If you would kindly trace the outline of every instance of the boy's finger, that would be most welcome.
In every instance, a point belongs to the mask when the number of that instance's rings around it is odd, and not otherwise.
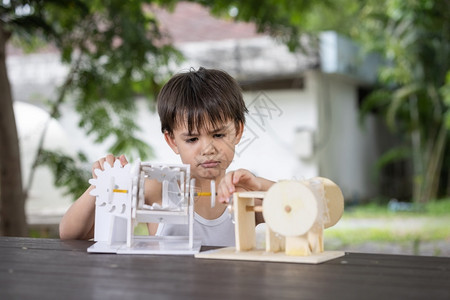
[[[228,191],[230,194],[234,192],[235,190],[235,179],[234,179],[236,175],[235,176],[236,172],[235,171],[231,171],[233,172],[230,172],[230,176],[227,178],[226,182]],[[229,196],[228,194],[227,196]]]
[[[232,181],[235,186],[238,182],[239,183],[240,180],[243,174],[244,176],[244,173],[240,170],[236,170],[238,171],[234,171],[233,176],[233,181]]]
[[[104,170],[104,164],[106,160],[105,158],[103,158],[99,159],[96,163],[98,163],[98,165],[97,169]]]
[[[226,185],[222,184],[218,187],[218,196],[217,198],[220,203],[226,203],[228,198],[230,197],[230,193],[228,191],[228,187]]]
[[[128,162],[125,156],[125,155],[122,154],[119,158],[120,161],[122,166],[126,166],[124,165],[128,164]]]
[[[228,198],[222,198],[218,200],[219,202],[220,203],[224,204],[228,203]]]
[[[222,195],[218,196],[218,198],[217,198],[220,203],[227,203],[227,199],[229,198],[229,196],[227,197],[226,194],[220,194]]]
[[[217,198],[220,202],[224,196],[223,183],[219,184],[219,185],[216,190],[217,194]]]
[[[228,191],[232,185],[232,175],[231,173],[227,173],[221,181],[219,185],[218,190],[222,190],[223,193],[227,192],[228,194]]]
[[[114,155],[110,154],[109,153],[106,157],[106,162],[110,164],[111,167],[113,167],[115,159]]]
[[[102,167],[100,161],[97,161],[93,164],[92,169],[92,174],[93,178],[97,178],[97,177],[94,171],[96,170],[94,169],[98,169],[102,170]]]

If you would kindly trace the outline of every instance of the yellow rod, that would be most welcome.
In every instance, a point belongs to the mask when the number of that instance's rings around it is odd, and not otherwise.
[[[198,192],[194,194],[196,195],[194,196],[211,196],[211,192]]]

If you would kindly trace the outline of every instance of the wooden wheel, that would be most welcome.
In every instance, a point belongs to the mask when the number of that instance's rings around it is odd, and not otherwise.
[[[318,203],[314,194],[306,185],[298,181],[280,181],[271,187],[266,194],[263,203],[263,214],[265,221],[272,231],[285,236],[299,236],[304,234],[309,231],[316,221],[318,214]]]

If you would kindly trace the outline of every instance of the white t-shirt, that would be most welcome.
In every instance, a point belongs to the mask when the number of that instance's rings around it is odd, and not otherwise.
[[[235,246],[235,232],[233,223],[227,209],[225,209],[224,213],[216,219],[209,220],[202,217],[196,213],[194,213],[194,237],[202,239],[202,246]],[[156,235],[159,236],[188,236],[188,226],[181,224],[160,223]]]

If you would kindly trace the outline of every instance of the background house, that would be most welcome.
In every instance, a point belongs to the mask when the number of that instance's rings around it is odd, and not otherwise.
[[[249,113],[243,138],[230,169],[246,168],[258,175],[274,180],[289,179],[300,179],[321,176],[330,178],[341,187],[347,201],[361,201],[377,195],[377,187],[372,176],[373,164],[380,153],[378,137],[382,128],[374,117],[370,117],[361,125],[358,120],[359,106],[363,93],[374,81],[378,62],[375,56],[360,57],[357,46],[332,32],[324,32],[320,38],[320,49],[308,52],[289,52],[286,46],[265,35],[257,34],[254,25],[215,19],[202,6],[191,3],[180,3],[172,13],[158,9],[157,15],[178,49],[185,55],[185,61],[180,65],[170,66],[171,70],[180,71],[201,67],[223,69],[236,78],[242,86]],[[67,69],[60,64],[58,53],[50,52],[28,55],[10,52],[7,61],[9,74],[13,90],[22,150],[24,179],[26,180],[36,145],[36,139],[46,119],[42,104],[43,99],[51,97]],[[35,178],[26,209],[30,223],[57,223],[72,201],[61,192],[53,187],[51,174],[45,168],[41,168]],[[96,145],[77,128],[78,116],[68,104],[62,111],[62,118],[53,124],[46,141],[48,147],[60,148],[70,154],[80,149],[88,153],[89,158],[93,161],[106,154],[107,145]],[[153,147],[156,156],[151,160],[158,162],[178,163],[179,159],[170,149],[163,139],[157,114],[149,111],[143,99],[137,99],[138,105],[142,106],[136,119],[143,130],[140,137]]]

